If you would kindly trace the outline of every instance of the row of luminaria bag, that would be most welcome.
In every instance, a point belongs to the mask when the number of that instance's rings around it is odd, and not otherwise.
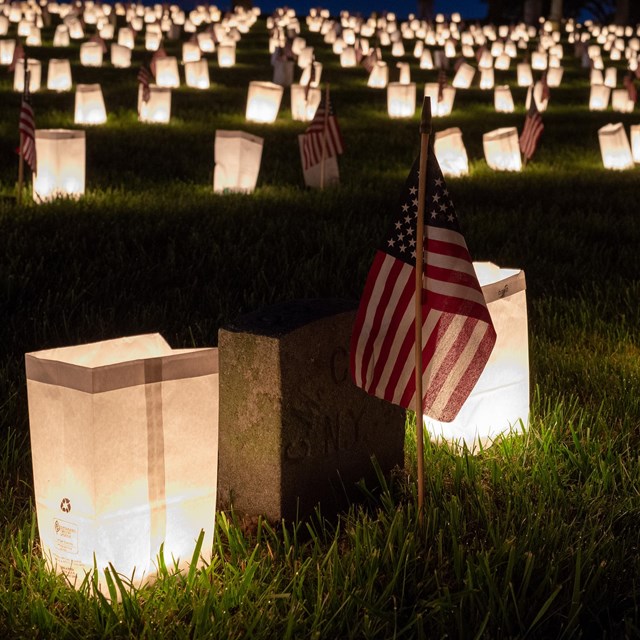
[[[37,168],[33,178],[33,197],[36,202],[44,202],[60,197],[79,197],[85,193],[86,136],[83,130],[51,129],[37,129],[35,136]],[[215,161],[213,184],[215,193],[237,192],[250,193],[255,189],[261,164],[262,150],[264,142],[262,138],[240,131],[217,130],[215,137],[214,149]],[[170,90],[152,86],[151,99],[158,96],[165,97]],[[162,117],[169,118],[162,114],[155,117],[147,116],[148,121],[155,122]],[[146,107],[140,96],[141,109]],[[168,108],[164,102],[162,109],[170,109],[170,101]],[[149,101],[146,105],[151,108],[154,102]]]

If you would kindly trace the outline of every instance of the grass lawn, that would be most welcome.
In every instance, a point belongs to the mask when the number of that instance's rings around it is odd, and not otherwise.
[[[531,423],[527,434],[506,439],[475,456],[425,443],[425,519],[421,528],[416,517],[415,426],[407,422],[405,469],[382,481],[382,493],[363,488],[363,502],[337,519],[318,515],[310,521],[247,527],[231,512],[217,514],[213,560],[207,568],[177,576],[165,566],[156,584],[129,592],[114,575],[109,600],[89,581],[77,592],[46,570],[40,556],[32,485],[24,352],[149,332],[160,332],[173,347],[217,345],[217,329],[242,314],[278,301],[314,297],[359,298],[376,245],[384,232],[419,145],[418,118],[391,121],[386,114],[386,92],[367,88],[364,69],[344,69],[318,34],[302,32],[323,65],[347,148],[340,160],[341,186],[322,192],[304,190],[297,141],[306,124],[291,120],[287,90],[275,125],[246,123],[243,113],[249,80],[271,80],[266,25],[261,19],[238,44],[237,66],[222,70],[210,55],[210,90],[174,89],[170,125],[139,124],[135,113],[138,64],[149,58],[139,37],[130,69],[80,67],[78,42],[63,51],[50,46],[53,28],[44,29],[43,47],[26,47],[30,58],[71,57],[74,82],[101,82],[109,116],[106,125],[87,127],[87,193],[81,200],[17,207],[12,199],[17,175],[17,124],[20,96],[12,90],[13,76],[0,69],[0,422],[0,637],[440,638],[625,638],[640,637],[640,282],[639,169],[617,172],[603,170],[596,130],[608,122],[639,123],[638,113],[588,112],[589,80],[566,41],[563,86],[552,90],[540,150],[525,171],[515,174],[493,172],[483,159],[482,133],[503,126],[523,127],[525,89],[515,86],[515,69],[496,73],[496,84],[511,83],[516,113],[495,114],[492,91],[458,90],[453,115],[434,122],[434,130],[460,126],[470,159],[470,175],[447,181],[473,258],[524,269],[527,278],[531,375]],[[265,137],[258,189],[251,195],[213,195],[213,140],[215,129],[240,129]],[[73,128],[73,92],[57,94],[44,90],[33,95],[38,128]],[[418,90],[438,76],[407,56]],[[169,40],[166,51],[180,56],[180,43]],[[383,56],[394,67],[388,47]]]

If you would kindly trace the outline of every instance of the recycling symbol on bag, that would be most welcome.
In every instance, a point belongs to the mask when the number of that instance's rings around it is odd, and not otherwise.
[[[63,512],[68,513],[70,512],[71,508],[71,503],[69,499],[67,498],[63,498],[60,504],[60,507]]]

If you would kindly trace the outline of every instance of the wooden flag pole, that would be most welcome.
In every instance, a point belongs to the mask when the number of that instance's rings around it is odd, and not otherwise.
[[[324,120],[322,136],[321,158],[320,177],[320,190],[324,188],[325,169],[326,147],[326,139],[328,127],[329,109],[329,98],[330,86],[327,82],[325,92],[325,103]]]
[[[24,169],[23,146],[23,135],[24,134],[20,133],[20,147],[19,156],[18,179],[17,203],[20,207],[22,203],[22,195],[24,179]]]
[[[424,248],[424,211],[426,198],[427,164],[431,126],[431,98],[424,96],[420,128],[421,137],[419,171],[417,223],[416,230],[415,306],[415,379],[416,393],[415,397],[417,458],[418,508],[419,521],[422,525],[424,510],[424,463],[423,434],[423,394],[422,329],[423,319],[422,315],[424,262],[423,256]]]
[[[17,206],[21,206],[22,202],[22,196],[24,180],[24,135],[20,129],[19,132],[19,156],[18,179]],[[23,99],[27,95],[29,83],[30,81],[27,60],[26,56],[24,59],[24,72]],[[22,103],[20,116],[22,117]]]

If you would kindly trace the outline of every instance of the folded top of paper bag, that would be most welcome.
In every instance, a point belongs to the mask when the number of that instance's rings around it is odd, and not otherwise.
[[[499,299],[504,298],[526,289],[525,272],[520,269],[513,269],[501,268],[491,262],[473,262],[473,266],[487,304]]]
[[[218,359],[217,348],[191,349],[172,349],[158,333],[126,337],[87,344],[44,350],[26,354],[26,373],[29,380],[58,385],[92,393],[96,393],[135,385],[218,373]]]

